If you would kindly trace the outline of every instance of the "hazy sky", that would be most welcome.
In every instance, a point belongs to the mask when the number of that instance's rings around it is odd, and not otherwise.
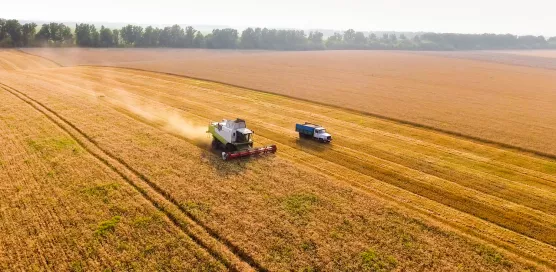
[[[372,30],[403,31],[423,31],[473,33],[506,33],[556,36],[556,0],[457,0],[421,0],[417,1],[405,0],[378,1],[368,0],[283,0],[279,1],[247,0],[201,0],[191,1],[169,0],[142,1],[134,0],[95,0],[82,3],[76,0],[27,0],[25,1],[7,1],[0,10],[0,17],[31,20],[97,22],[118,22],[148,24],[193,24],[226,25],[239,28],[247,26],[258,26],[308,29],[310,28]]]

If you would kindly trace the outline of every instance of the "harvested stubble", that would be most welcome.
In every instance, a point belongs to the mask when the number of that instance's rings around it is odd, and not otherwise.
[[[165,191],[193,217],[222,240],[238,248],[238,252],[249,256],[261,267],[273,270],[313,268],[325,270],[383,267],[387,269],[466,269],[519,270],[529,261],[554,267],[555,193],[556,163],[551,160],[364,115],[340,109],[219,84],[154,73],[110,68],[80,67],[5,74],[0,76],[3,82],[39,101],[71,122],[104,149],[117,156]],[[161,121],[171,112],[199,127],[223,117],[244,117],[256,132],[258,144],[279,143],[278,156],[225,163],[216,155],[206,150],[206,141],[193,140]],[[292,127],[293,123],[308,120],[328,126],[336,138],[329,147],[298,140]],[[138,115],[138,108],[149,113]],[[507,254],[499,254],[500,247]]]
[[[120,176],[89,153],[65,131],[21,99],[0,86],[0,195],[0,271],[78,271],[111,269],[116,270],[224,270],[224,266],[197,245]]]

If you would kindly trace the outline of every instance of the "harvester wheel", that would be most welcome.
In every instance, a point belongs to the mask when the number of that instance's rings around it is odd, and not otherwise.
[[[211,145],[213,149],[218,149],[219,143],[219,141],[215,138],[213,138]]]

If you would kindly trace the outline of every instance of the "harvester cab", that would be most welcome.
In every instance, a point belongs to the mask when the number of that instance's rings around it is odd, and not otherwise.
[[[213,137],[212,144],[212,148],[215,149],[223,150],[222,155],[222,159],[227,160],[241,157],[245,157],[260,154],[271,153],[275,153],[277,149],[275,145],[266,146],[266,147],[253,148],[253,131],[247,128],[245,120],[239,119],[233,120],[223,120],[220,122],[214,122],[210,123],[207,133],[210,133]]]

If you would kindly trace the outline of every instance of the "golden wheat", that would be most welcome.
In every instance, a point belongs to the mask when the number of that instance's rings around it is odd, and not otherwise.
[[[273,270],[308,269],[333,270],[358,270],[381,266],[385,269],[426,270],[520,270],[532,265],[542,268],[555,268],[556,161],[537,156],[341,109],[226,85],[155,73],[113,68],[77,67],[14,72],[0,74],[0,81],[54,112],[89,138],[91,142],[142,176],[145,182],[158,189],[162,195],[179,205],[184,212],[253,267]],[[255,131],[257,144],[279,144],[277,156],[256,159],[224,162],[207,148],[210,139],[203,138],[201,130],[211,119],[243,117]],[[298,139],[292,125],[303,120],[324,124],[334,135],[334,144],[327,146]]]

